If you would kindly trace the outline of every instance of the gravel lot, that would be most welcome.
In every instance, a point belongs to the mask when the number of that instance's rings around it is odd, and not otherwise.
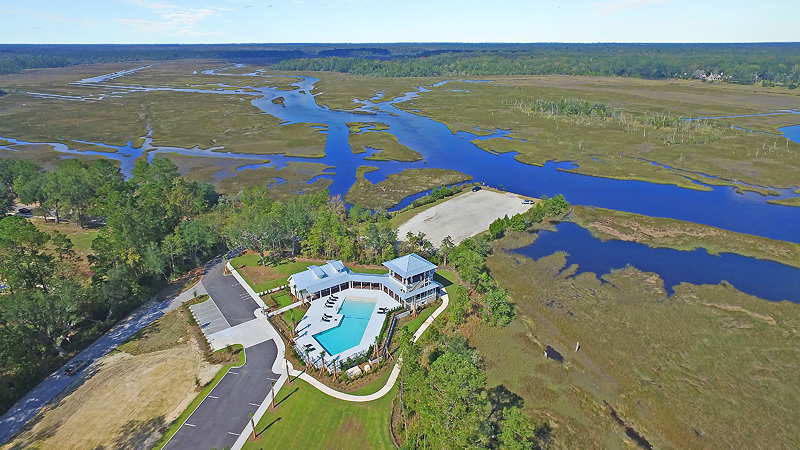
[[[442,239],[449,235],[456,244],[465,239],[488,229],[491,222],[506,215],[511,216],[528,210],[533,205],[526,205],[522,204],[523,197],[510,193],[493,192],[485,189],[477,192],[469,192],[439,204],[418,214],[400,226],[398,230],[398,236],[402,241],[409,231],[415,234],[421,231],[426,234],[426,238],[437,248],[440,244]]]

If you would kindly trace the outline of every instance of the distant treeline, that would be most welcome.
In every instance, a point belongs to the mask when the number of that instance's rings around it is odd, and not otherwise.
[[[771,43],[767,44],[537,44],[513,46],[509,48],[461,49],[457,52],[450,52],[421,57],[401,57],[384,60],[350,57],[305,58],[286,60],[272,66],[280,70],[305,70],[332,71],[383,77],[440,76],[541,75],[552,74],[602,76],[621,76],[654,79],[698,77],[700,73],[721,74],[723,81],[747,84],[763,81],[796,87],[800,80],[800,43]]]
[[[280,70],[332,71],[383,77],[442,76],[538,75],[553,74],[603,76],[622,76],[654,79],[699,77],[706,74],[720,75],[723,81],[745,84],[760,83],[796,87],[800,82],[800,43],[707,44],[430,44],[248,44],[192,45],[0,45],[0,74],[12,73],[31,68],[60,67],[79,64],[149,60],[202,59],[221,59],[233,62],[269,64]]]

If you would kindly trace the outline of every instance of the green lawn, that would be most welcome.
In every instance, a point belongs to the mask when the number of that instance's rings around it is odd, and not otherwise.
[[[241,275],[256,292],[261,292],[275,288],[286,284],[289,276],[293,274],[306,270],[309,265],[316,264],[324,264],[324,261],[290,261],[283,263],[269,266],[269,270],[273,273],[274,277],[259,283],[255,283],[240,271]],[[254,267],[259,266],[260,261],[260,257],[256,254],[249,253],[235,258],[231,260],[231,265],[236,268],[242,265]],[[355,268],[351,265],[345,265],[356,272],[365,273],[386,273],[388,270],[384,268]]]
[[[385,368],[384,373],[380,375],[377,379],[373,381],[369,384],[351,393],[351,394],[356,395],[369,395],[379,391],[387,382],[394,366],[394,364],[392,364]]]
[[[390,449],[394,447],[389,432],[391,404],[395,389],[380,399],[371,402],[355,403],[335,399],[319,391],[303,381],[298,379],[291,384],[284,385],[277,396],[277,409],[266,413],[256,426],[259,437],[257,442],[246,442],[244,450],[288,448],[318,449],[329,448]]]

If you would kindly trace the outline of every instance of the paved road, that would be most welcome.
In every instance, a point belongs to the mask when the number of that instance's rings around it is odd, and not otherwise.
[[[250,414],[255,412],[268,395],[272,381],[276,381],[280,376],[270,371],[279,351],[274,341],[270,340],[246,349],[246,363],[240,368],[232,368],[177,432],[164,448],[166,450],[191,450],[232,447],[250,419]]]
[[[254,319],[254,312],[259,306],[232,275],[224,276],[223,271],[226,262],[219,257],[207,264],[202,282],[207,291],[232,327]]]
[[[201,286],[197,286],[181,294],[163,302],[152,302],[140,308],[118,324],[71,360],[82,359],[94,362],[111,351],[139,330],[158,318],[180,306],[182,302],[189,300],[194,297],[195,292],[199,295],[204,293]],[[71,377],[63,375],[63,367],[44,380],[21,399],[0,419],[0,443],[4,443],[21,428],[44,406],[74,383],[81,383],[86,377],[91,375],[94,369],[90,366],[77,376]]]
[[[278,356],[278,349],[275,341],[271,339],[245,349],[246,363],[240,368],[232,368],[181,427],[164,448],[168,450],[190,450],[232,447],[250,419],[250,414],[255,413],[262,402],[266,399],[273,381],[277,381],[280,376],[271,370]],[[254,311],[258,310],[259,306],[233,276],[223,276],[225,261],[220,258],[208,263],[202,282],[204,287],[231,327],[255,321]]]

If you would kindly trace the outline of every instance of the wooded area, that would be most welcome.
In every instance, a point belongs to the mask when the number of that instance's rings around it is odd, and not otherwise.
[[[218,59],[238,63],[272,64],[276,70],[329,71],[383,77],[440,76],[537,75],[554,74],[600,76],[620,76],[659,79],[672,78],[699,78],[700,73],[720,75],[721,81],[743,84],[761,83],[796,88],[800,82],[800,43],[708,44],[564,44],[560,43],[516,44],[289,44],[165,45],[0,45],[0,75],[35,68],[62,67],[81,64],[189,59]]]

